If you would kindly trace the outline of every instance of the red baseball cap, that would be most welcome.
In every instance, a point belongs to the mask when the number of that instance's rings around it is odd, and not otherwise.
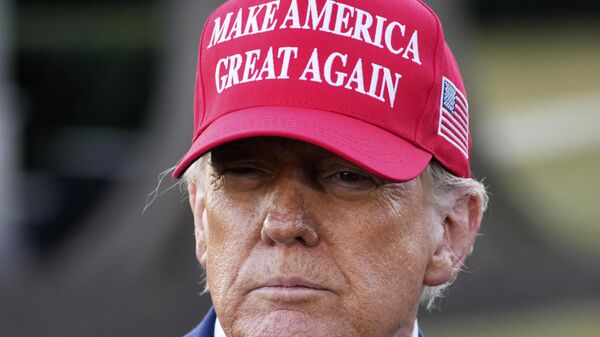
[[[469,156],[471,145],[466,94],[458,66],[445,40],[439,20],[433,11],[419,0],[368,0],[282,0],[270,1],[248,0],[230,0],[221,5],[209,18],[204,28],[200,42],[194,106],[195,118],[193,144],[172,175],[178,179],[196,159],[221,144],[247,137],[270,136],[288,137],[310,143],[332,152],[366,170],[391,181],[407,181],[419,175],[433,157],[454,175],[470,178]]]

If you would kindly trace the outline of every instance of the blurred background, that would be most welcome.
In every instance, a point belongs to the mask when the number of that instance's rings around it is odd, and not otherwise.
[[[192,134],[192,105],[197,43],[205,18],[222,1],[212,0],[53,0],[0,0],[0,336],[180,336],[197,324],[210,305],[208,296],[197,296],[202,288],[202,272],[195,261],[192,222],[185,195],[167,175],[159,189],[160,195],[143,215],[147,195],[156,188],[160,173],[174,165],[187,148]],[[529,336],[597,336],[600,332],[600,178],[600,2],[573,1],[569,3],[534,0],[426,0],[439,14],[469,88],[474,144],[474,172],[490,186],[491,204],[467,270],[440,303],[440,311],[420,313],[419,322],[428,336]]]

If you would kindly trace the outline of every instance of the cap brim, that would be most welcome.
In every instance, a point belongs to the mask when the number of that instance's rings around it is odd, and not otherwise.
[[[341,114],[308,108],[284,106],[260,106],[231,112],[210,124],[194,142],[173,173],[174,178],[180,178],[188,167],[202,155],[222,144],[244,138],[267,136],[286,137],[306,142],[322,148],[331,152],[367,171],[387,180],[399,182],[413,179],[423,171],[431,159],[432,155],[401,138],[387,131],[365,122]]]

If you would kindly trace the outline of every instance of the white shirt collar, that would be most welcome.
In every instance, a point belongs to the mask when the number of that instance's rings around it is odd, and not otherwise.
[[[218,319],[218,317],[215,322],[214,335],[214,337],[226,337],[226,336],[222,328]],[[418,323],[416,319],[414,325],[414,326],[412,334],[412,337],[419,337],[419,332]]]
[[[216,318],[215,325],[214,333],[214,337],[226,337],[226,336],[221,326],[218,318]]]
[[[419,331],[418,322],[416,319],[414,325],[412,335],[412,337],[419,337]]]

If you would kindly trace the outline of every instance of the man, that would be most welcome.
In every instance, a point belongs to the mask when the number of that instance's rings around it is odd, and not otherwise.
[[[232,0],[223,4],[208,20],[201,39],[196,87],[194,143],[174,172],[174,177],[186,176],[195,224],[196,254],[205,271],[214,308],[188,336],[333,336],[406,337],[419,335],[416,318],[420,301],[431,303],[444,287],[454,280],[472,248],[487,200],[484,187],[471,178],[469,160],[471,141],[468,126],[468,104],[460,73],[434,13],[419,0],[262,1]]]

